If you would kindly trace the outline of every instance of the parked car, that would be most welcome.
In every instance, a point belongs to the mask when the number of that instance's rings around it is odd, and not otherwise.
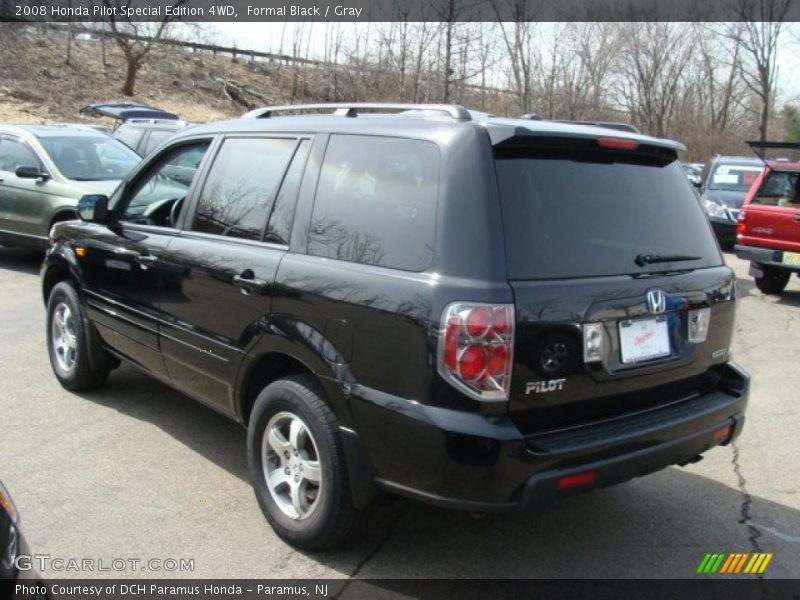
[[[123,144],[104,134],[86,129],[61,126],[0,125],[0,245],[28,247],[45,249],[48,245],[47,236],[54,223],[75,218],[78,200],[81,196],[94,193],[110,194],[141,158]]]
[[[721,247],[725,250],[732,250],[736,240],[736,224],[739,212],[746,196],[764,166],[760,160],[751,158],[717,156],[711,162],[702,189],[704,206],[710,222]]]
[[[692,185],[698,188],[702,187],[701,169],[693,165],[683,162],[681,166],[687,178]]]
[[[800,163],[780,162],[767,162],[753,185],[742,207],[737,226],[737,243],[735,250],[737,256],[750,262],[749,272],[761,292],[767,294],[779,294],[783,292],[793,272],[800,274]],[[749,142],[759,154],[768,149],[800,150],[800,144],[777,142]]]
[[[710,448],[730,442],[742,429],[750,377],[729,358],[737,290],[677,159],[680,144],[626,132],[542,121],[485,117],[453,105],[352,105],[266,108],[236,120],[199,126],[182,132],[134,170],[111,197],[85,196],[80,203],[81,220],[57,225],[42,273],[43,297],[47,305],[47,347],[55,377],[68,390],[99,388],[121,359],[247,426],[247,453],[256,496],[268,521],[282,538],[301,548],[318,549],[342,543],[379,489],[450,508],[481,511],[525,508],[697,459]],[[180,190],[167,173],[179,164],[196,168]]]
[[[43,600],[46,596],[38,592],[44,588],[39,583],[38,575],[30,562],[31,551],[21,531],[20,517],[16,507],[6,487],[0,481],[0,591],[3,597],[11,598],[16,596],[14,586],[18,582],[28,585],[29,589],[36,590],[36,594],[29,596],[37,600]],[[25,564],[20,565],[18,560],[21,556]]]
[[[81,109],[80,113],[87,116],[112,118],[118,123],[110,134],[127,145],[142,157],[149,155],[152,151],[178,131],[186,127],[187,123],[179,119],[177,115],[158,108],[140,104],[118,103],[92,104]]]

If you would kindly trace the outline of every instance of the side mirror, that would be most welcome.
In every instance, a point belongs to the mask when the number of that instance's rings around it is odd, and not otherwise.
[[[700,190],[702,190],[703,186],[702,182],[700,181],[697,181],[693,182],[693,185]]]
[[[96,195],[85,195],[80,198],[77,209],[80,219],[87,222],[98,223],[106,223],[108,220],[108,198],[103,195]]]
[[[15,174],[18,178],[31,179],[38,179],[42,181],[50,180],[50,175],[36,166],[20,166],[15,170]]]

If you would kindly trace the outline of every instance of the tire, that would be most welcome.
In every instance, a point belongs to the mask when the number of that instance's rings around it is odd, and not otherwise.
[[[758,289],[763,293],[767,295],[777,295],[781,294],[787,285],[791,274],[790,272],[782,269],[771,267],[762,267],[765,276],[759,278],[755,278],[755,283]]]
[[[261,392],[255,402],[248,427],[247,444],[248,460],[256,496],[264,515],[278,536],[291,545],[308,551],[328,549],[345,543],[352,535],[357,525],[360,512],[353,506],[346,461],[336,417],[324,401],[315,380],[307,376],[292,376],[272,383]],[[292,427],[297,427],[298,435],[291,436]],[[278,484],[270,485],[267,481],[268,476]],[[270,432],[277,430],[278,435],[270,437]]]
[[[84,317],[76,291],[70,283],[62,281],[54,286],[48,299],[47,312],[47,345],[52,369],[60,384],[69,391],[90,391],[99,388],[106,382],[109,372],[108,368],[97,370],[92,369],[89,359],[88,339],[83,325]]]

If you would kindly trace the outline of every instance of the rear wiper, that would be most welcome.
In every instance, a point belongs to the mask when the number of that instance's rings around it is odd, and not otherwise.
[[[697,260],[699,260],[701,257],[689,255],[681,255],[677,254],[673,255],[647,254],[638,254],[635,259],[635,263],[640,267],[648,264]]]

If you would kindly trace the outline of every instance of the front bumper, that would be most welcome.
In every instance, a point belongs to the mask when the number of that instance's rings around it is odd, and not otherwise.
[[[764,275],[760,268],[766,266],[779,268],[794,272],[800,272],[800,268],[782,263],[783,255],[783,251],[774,249],[750,246],[736,245],[734,250],[737,257],[751,262],[751,275],[760,277]],[[753,273],[754,268],[759,272]]]
[[[720,383],[712,392],[643,412],[560,431],[524,436],[514,425],[508,416],[494,417],[420,405],[356,386],[351,392],[351,408],[377,484],[385,490],[445,507],[479,511],[507,510],[546,504],[560,497],[611,485],[676,464],[685,464],[714,446],[727,444],[741,433],[749,391],[749,376],[734,363],[720,365]],[[576,488],[559,489],[559,481],[564,477],[588,471],[594,471],[593,482]],[[722,438],[718,434],[729,425],[732,430]]]
[[[729,249],[734,247],[736,240],[736,223],[726,218],[715,217],[709,216],[709,221],[721,247]]]

